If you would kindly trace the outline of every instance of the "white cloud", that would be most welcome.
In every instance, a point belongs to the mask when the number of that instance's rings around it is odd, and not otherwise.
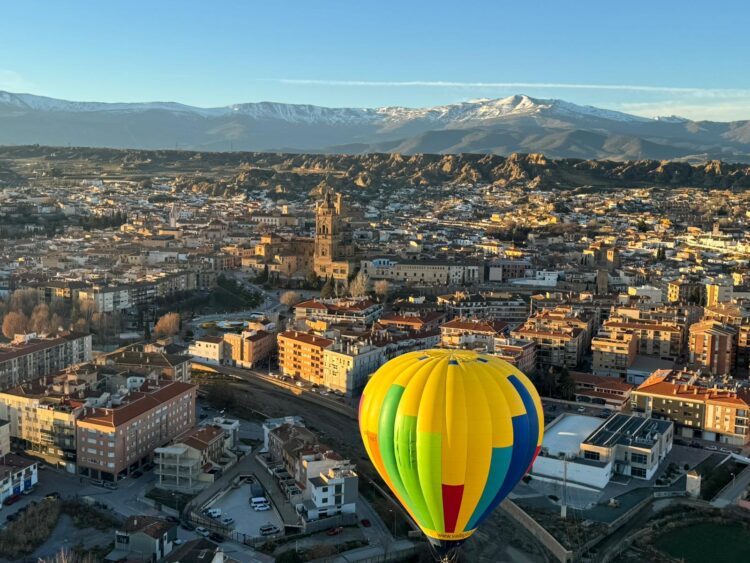
[[[560,89],[621,91],[676,94],[715,98],[742,96],[750,96],[750,90],[658,86],[648,85],[565,83],[524,82],[469,82],[447,81],[373,81],[351,80],[297,79],[281,78],[269,80],[285,84],[362,87],[388,87],[453,88],[473,88],[506,89],[522,88],[531,89]]]
[[[616,109],[624,112],[631,113],[647,117],[668,116],[679,116],[695,120],[726,121],[745,120],[750,119],[750,97],[723,100],[719,102],[711,101],[692,103],[688,100],[677,100],[634,103],[625,103],[617,104]]]

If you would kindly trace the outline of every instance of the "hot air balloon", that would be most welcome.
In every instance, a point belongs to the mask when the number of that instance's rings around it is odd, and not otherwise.
[[[387,485],[428,538],[439,559],[450,560],[456,556],[456,550],[492,512],[529,470],[540,449],[543,436],[543,411],[538,393],[527,377],[512,365],[496,357],[467,350],[432,349],[404,354],[384,364],[370,379],[361,398],[359,409],[360,432],[370,459]]]

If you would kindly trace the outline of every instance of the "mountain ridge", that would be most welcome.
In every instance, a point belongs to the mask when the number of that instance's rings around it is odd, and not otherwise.
[[[172,102],[124,103],[80,102],[0,91],[0,144],[25,144],[95,146],[118,148],[160,149],[174,147],[196,150],[225,150],[309,152],[360,154],[370,152],[510,154],[514,152],[544,152],[548,157],[622,160],[648,158],[696,161],[715,160],[750,162],[750,121],[719,122],[691,120],[673,116],[650,118],[553,99],[539,99],[520,94],[497,99],[480,99],[425,108],[390,106],[375,108],[329,108],[315,105],[262,102],[203,108]]]

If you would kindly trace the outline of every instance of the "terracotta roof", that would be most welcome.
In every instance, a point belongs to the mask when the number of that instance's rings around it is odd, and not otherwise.
[[[506,323],[501,321],[455,319],[441,325],[441,328],[465,330],[475,332],[482,332],[494,334],[500,333],[509,325]]]
[[[96,408],[89,410],[79,419],[79,423],[87,423],[112,427],[117,427],[133,419],[190,390],[195,389],[196,385],[174,381],[155,389],[136,392],[131,392],[126,398],[127,403],[109,408]]]
[[[330,339],[316,336],[308,333],[296,331],[286,331],[279,334],[279,338],[284,338],[301,342],[309,345],[318,346],[322,348],[326,348],[332,345],[335,341]]]

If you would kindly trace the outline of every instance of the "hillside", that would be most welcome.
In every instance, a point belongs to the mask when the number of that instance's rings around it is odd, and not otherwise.
[[[78,102],[0,91],[0,145],[23,145],[30,144],[147,149],[183,149],[205,151],[251,151],[296,153],[359,154],[379,152],[454,154],[467,153],[508,155],[515,152],[543,153],[552,158],[631,160],[650,159],[662,160],[750,162],[750,121],[723,122],[693,121],[676,117],[649,118],[553,99],[536,99],[521,94],[500,99],[484,99],[425,108],[386,107],[374,108],[329,108],[310,105],[267,102],[236,104],[222,107],[202,108],[171,102],[135,103]]]
[[[653,186],[717,188],[750,188],[750,166],[714,161],[696,165],[681,162],[642,160],[624,162],[576,159],[551,159],[539,154],[512,154],[508,158],[496,155],[464,154],[451,155],[421,154],[407,156],[399,154],[333,155],[234,152],[153,151],[25,146],[21,147],[0,147],[0,181],[8,185],[31,182],[78,180],[83,178],[141,180],[157,177],[176,178],[181,189],[225,195],[246,191],[311,192],[328,185],[346,192],[365,194],[374,188],[387,187],[398,188],[462,184],[523,185],[539,189],[591,187],[595,188]]]

